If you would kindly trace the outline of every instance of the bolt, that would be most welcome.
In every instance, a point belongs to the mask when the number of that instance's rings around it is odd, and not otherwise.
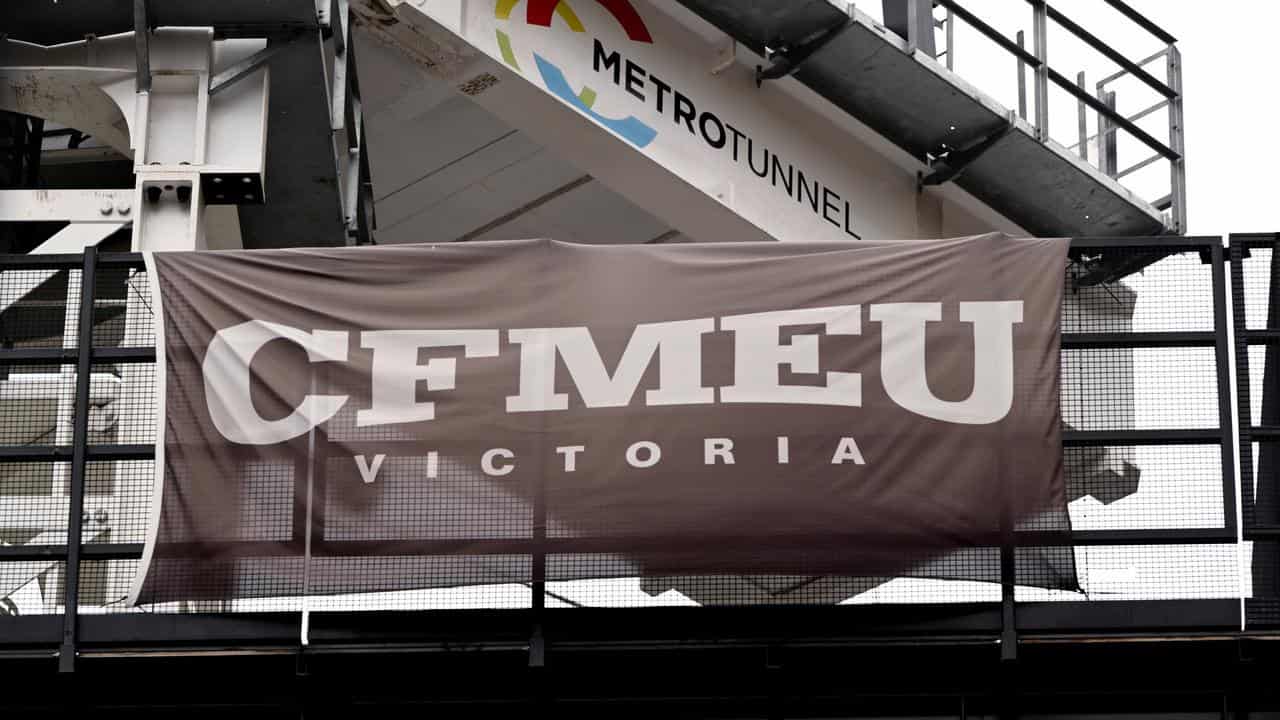
[[[129,202],[124,200],[122,200],[116,204],[115,209],[117,213],[123,216],[129,215],[131,211],[131,206]]]
[[[101,202],[100,209],[100,213],[105,216],[111,215],[113,208],[112,203],[110,199],[105,199]]]
[[[152,203],[158,202],[162,193],[162,189],[157,186],[149,186],[145,188],[148,201]]]
[[[188,185],[182,185],[177,188],[177,195],[179,202],[185,204],[190,202],[192,193],[192,188]]]

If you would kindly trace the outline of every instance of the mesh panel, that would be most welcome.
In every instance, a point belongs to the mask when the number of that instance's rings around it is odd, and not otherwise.
[[[504,583],[451,588],[311,597],[305,600],[305,607],[317,611],[432,610],[455,609],[526,609],[532,606],[532,590],[530,585],[521,583]],[[263,606],[263,601],[244,600],[236,602],[236,609]],[[430,564],[418,562],[416,566],[420,569],[429,568]],[[555,604],[549,599],[545,605],[551,608]],[[296,598],[295,604],[301,605],[304,601]]]
[[[457,556],[388,556],[361,559],[358,567],[361,573],[373,578],[371,585],[378,586],[380,577],[387,578],[381,585],[385,587],[393,584],[391,578],[418,578],[421,584],[426,585],[441,577],[459,578],[459,585],[497,585],[527,582],[532,575],[531,558],[521,555],[461,555]],[[345,592],[352,585],[351,562],[345,558],[335,559],[321,557],[313,559],[310,583],[311,592],[321,595]],[[365,607],[376,608],[375,596]],[[400,593],[381,593],[392,598]],[[423,598],[432,597],[429,591]],[[451,593],[443,593],[443,597],[449,597]]]
[[[41,561],[37,562],[0,562],[0,615],[20,616],[61,614],[63,605],[64,562],[59,561]]]
[[[1280,598],[1269,597],[1265,598],[1254,598],[1245,599],[1245,609],[1248,629],[1255,630],[1280,628]]]
[[[1068,429],[1087,430],[1177,429],[1215,428],[1219,426],[1216,364],[1213,348],[1142,348],[1138,349],[1106,349],[1064,350],[1062,365],[1062,399],[1063,421]]]
[[[1088,600],[1138,600],[1226,598],[1239,597],[1240,587],[1236,544],[1168,544],[1162,545],[1089,546],[1075,548],[1075,558],[1082,589]],[[1054,593],[1019,587],[1015,598],[1021,600],[1078,600],[1082,598],[1068,593]],[[1026,569],[1019,558],[1019,582],[1025,582],[1028,573],[1042,572],[1037,568]]]
[[[79,594],[79,606],[78,611],[82,614],[101,614],[137,611],[126,604],[130,583],[139,560],[124,560],[98,561],[82,561]]]
[[[91,378],[88,444],[130,444],[149,445],[154,443],[156,431],[156,404],[157,392],[154,365],[149,363],[122,363],[118,364],[93,364]]]
[[[1258,527],[1280,527],[1280,501],[1276,491],[1280,484],[1280,441],[1253,441],[1248,445],[1249,463],[1242,463],[1243,480],[1241,493],[1254,504],[1254,518]]]
[[[908,574],[923,576],[919,578],[857,577],[816,574],[796,575],[694,576],[629,578],[605,581],[549,582],[547,588],[562,599],[575,601],[586,606],[624,607],[675,605],[730,606],[766,605],[830,605],[854,602],[956,602],[951,592],[957,586],[985,584],[959,581],[946,581],[941,578],[999,577],[999,550],[992,548],[971,548],[913,567]],[[559,562],[581,565],[582,556],[553,556],[548,557],[548,574],[554,575]],[[619,561],[602,555],[596,561],[606,566]]]
[[[1250,542],[1249,562],[1246,566],[1246,570],[1251,580],[1250,597],[1246,602],[1246,615],[1248,627],[1256,629],[1271,628],[1280,628],[1280,543],[1273,539]]]
[[[75,270],[7,269],[0,274],[0,347],[15,348],[44,348],[75,347],[77,343],[79,290],[81,271]],[[67,312],[69,298],[72,311]]]
[[[74,439],[76,373],[74,363],[0,365],[0,447],[69,447]],[[0,276],[0,343],[7,348],[75,348],[77,339],[81,272],[77,270],[4,270]],[[12,545],[65,544],[67,534],[70,463],[0,463],[0,543]],[[81,530],[84,544],[144,542],[153,474],[152,461],[88,462],[85,469],[85,494]],[[153,364],[94,364],[89,383],[88,444],[152,444],[155,437],[155,389]],[[106,266],[96,278],[93,329],[94,347],[151,346],[152,318],[144,275],[120,266]],[[22,610],[40,596],[45,611],[54,612],[62,597],[63,563],[0,562],[0,613],[15,602]],[[137,560],[120,561],[84,561],[81,565],[81,609],[120,607]],[[13,583],[36,574],[39,580],[16,588]]]
[[[96,280],[95,293],[95,320],[93,338],[95,347],[151,347],[154,342],[154,305],[152,301],[148,276],[144,269],[117,265],[109,265],[99,269]]]
[[[132,576],[138,561],[134,560],[121,560],[117,561],[81,561],[78,596],[79,611],[83,613],[96,614],[128,611],[126,601]]]
[[[1140,251],[1120,248],[1104,251],[1073,251],[1073,261],[1067,266],[1061,332],[1068,333],[1196,331],[1214,330],[1211,266],[1202,262],[1198,249],[1164,248]],[[1099,269],[1123,267],[1130,265],[1144,265],[1142,270],[1119,281],[1091,284],[1090,279],[1106,277],[1109,273],[1099,273]]]
[[[1246,327],[1250,329],[1264,329],[1269,327],[1269,299],[1272,283],[1273,248],[1264,246],[1250,248],[1249,257],[1244,259],[1241,266],[1242,284],[1241,291],[1243,295]]]
[[[0,543],[11,545],[35,545],[64,544],[66,540],[69,506],[68,493],[70,478],[70,463],[13,463],[0,465]]]
[[[1077,530],[1207,528],[1222,527],[1224,518],[1222,456],[1218,445],[1161,445],[1128,447],[1074,447],[1065,449],[1065,457],[1072,526]]]
[[[76,379],[75,367],[70,365],[22,365],[0,366],[0,445],[15,446],[67,445],[71,442]]]
[[[85,506],[82,531],[85,543],[143,543],[146,539],[149,511],[154,483],[154,461],[131,461],[93,462],[87,463]]]
[[[1249,423],[1256,426],[1262,424],[1264,381],[1266,364],[1269,347],[1264,345],[1250,345],[1247,350],[1247,364],[1244,370],[1246,374],[1249,390],[1248,403],[1250,411]],[[1278,350],[1269,350],[1274,353]]]

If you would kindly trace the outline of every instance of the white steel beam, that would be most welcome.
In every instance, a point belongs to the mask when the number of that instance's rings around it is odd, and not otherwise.
[[[75,374],[53,372],[51,373],[12,373],[6,379],[0,380],[0,401],[16,401],[50,399],[56,399],[73,390],[75,385]],[[90,404],[95,406],[104,405],[116,400],[120,394],[121,379],[114,374],[94,372],[91,377]]]
[[[29,222],[62,221],[74,223],[113,223],[117,225],[131,218],[134,188],[121,189],[34,189],[0,190],[0,222]]]
[[[0,518],[5,518],[3,527],[8,528],[46,529],[52,527],[64,527],[68,518],[70,500],[65,496],[47,495],[0,495]],[[85,516],[92,518],[102,518],[103,522],[94,521],[93,526],[100,530],[113,519],[107,514],[112,506],[111,496],[96,496],[85,496]]]

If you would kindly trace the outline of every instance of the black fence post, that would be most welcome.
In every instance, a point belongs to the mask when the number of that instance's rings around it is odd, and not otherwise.
[[[1011,533],[1006,533],[1000,549],[1001,603],[1001,633],[1000,640],[1002,661],[1011,662],[1017,659],[1018,639],[1016,623],[1016,557]]]
[[[78,610],[79,578],[88,437],[88,413],[91,387],[94,303],[97,257],[96,247],[85,247],[82,267],[77,342],[76,382],[73,415],[73,438],[68,519],[66,564],[64,574],[64,607],[63,628],[58,667],[60,673],[75,672],[78,635]]]
[[[1210,245],[1215,339],[1215,359],[1219,413],[1219,425],[1222,435],[1221,447],[1223,480],[1223,528],[1234,533],[1238,527],[1238,516],[1236,504],[1235,460],[1236,438],[1233,432],[1234,420],[1232,404],[1233,392],[1231,376],[1227,305],[1226,258],[1221,238]]]
[[[533,550],[531,574],[531,608],[533,619],[533,626],[530,637],[529,662],[530,667],[538,668],[545,667],[546,641],[543,627],[546,593],[546,544],[547,536],[546,473],[544,465],[535,482],[533,516]]]
[[[1240,480],[1241,507],[1243,518],[1243,528],[1246,533],[1255,525],[1252,444],[1252,423],[1249,368],[1249,350],[1250,346],[1245,311],[1245,293],[1243,264],[1249,252],[1244,240],[1232,236],[1229,240],[1229,260],[1231,268],[1231,290],[1233,317],[1236,382],[1235,390],[1237,402],[1237,448],[1241,465]]]

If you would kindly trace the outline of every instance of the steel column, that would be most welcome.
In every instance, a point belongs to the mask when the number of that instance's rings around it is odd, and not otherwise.
[[[1025,121],[1027,117],[1026,63],[1019,54],[1016,58],[1017,67],[1018,113],[1019,117]],[[1025,31],[1019,30],[1016,35],[1018,48],[1025,48]]]
[[[1166,55],[1168,80],[1175,94],[1171,99],[1168,112],[1169,122],[1169,140],[1171,148],[1177,155],[1177,159],[1171,160],[1171,211],[1175,232],[1181,233],[1187,231],[1187,208],[1185,162],[1185,148],[1182,71],[1180,51],[1175,45],[1170,44]]]
[[[79,577],[88,439],[88,414],[92,360],[94,302],[97,260],[96,247],[87,247],[83,255],[77,340],[76,387],[68,521],[66,566],[64,570],[64,615],[58,666],[59,672],[67,673],[75,671],[78,633]]]
[[[1078,113],[1078,151],[1081,158],[1086,161],[1089,159],[1088,146],[1087,107],[1083,101],[1077,101]],[[1076,82],[1081,92],[1085,92],[1086,80],[1086,76],[1084,71],[1077,72]]]
[[[1035,111],[1037,138],[1042,142],[1049,140],[1049,119],[1048,96],[1049,74],[1047,38],[1047,8],[1043,0],[1032,0],[1033,16],[1033,52],[1039,63],[1035,70],[1034,94],[1035,98]]]
[[[1219,424],[1222,434],[1221,450],[1223,481],[1223,527],[1235,534],[1238,527],[1238,515],[1236,502],[1235,461],[1235,426],[1232,410],[1232,392],[1227,304],[1227,291],[1224,249],[1221,242],[1214,242],[1209,249],[1209,258],[1211,266],[1215,333],[1217,337],[1215,345],[1216,382],[1219,410]]]

